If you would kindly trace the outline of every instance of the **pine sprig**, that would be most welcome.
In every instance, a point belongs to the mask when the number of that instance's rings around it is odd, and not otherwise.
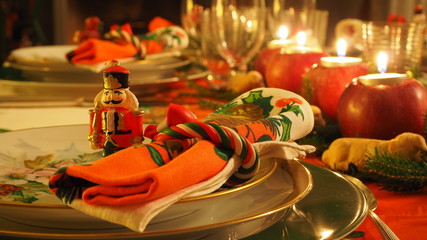
[[[422,190],[427,183],[427,161],[417,162],[413,160],[403,158],[397,155],[393,155],[382,152],[377,149],[374,154],[367,154],[366,167],[372,177],[382,186],[384,190],[392,191],[405,192]]]

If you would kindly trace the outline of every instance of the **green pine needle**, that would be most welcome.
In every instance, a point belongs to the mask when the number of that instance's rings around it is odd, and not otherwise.
[[[376,150],[374,154],[367,154],[366,166],[367,170],[375,177],[375,179],[385,190],[401,192],[406,192],[422,190],[427,183],[427,161],[416,162],[416,161],[389,154]]]

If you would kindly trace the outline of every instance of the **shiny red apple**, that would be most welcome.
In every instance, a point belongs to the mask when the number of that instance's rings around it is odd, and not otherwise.
[[[255,65],[255,70],[261,73],[265,80],[266,74],[266,69],[268,64],[271,59],[276,53],[280,52],[281,47],[275,47],[273,48],[268,48],[262,49],[259,53],[256,58]]]
[[[280,52],[275,54],[271,59],[267,65],[266,72],[266,84],[268,87],[279,88],[291,91],[299,94],[301,90],[302,84],[302,75],[309,71],[312,68],[313,64],[317,64],[320,63],[320,58],[326,56],[326,54],[322,52],[296,52],[288,53],[282,49]]]
[[[345,137],[359,137],[381,139],[390,139],[404,132],[411,132],[421,134],[424,132],[424,116],[427,110],[427,89],[418,81],[412,78],[402,80],[398,83],[382,85],[382,84],[369,86],[362,84],[359,77],[358,80],[351,83],[343,93],[340,99],[338,107],[338,122],[340,126],[341,132]]]
[[[338,110],[338,103],[342,93],[354,78],[367,74],[368,70],[366,64],[360,64],[362,63],[346,66],[330,67],[324,66],[321,64],[311,69],[304,77],[304,81],[309,81],[304,84],[301,95],[305,98],[312,104],[318,106],[327,117],[333,120],[337,120]]]

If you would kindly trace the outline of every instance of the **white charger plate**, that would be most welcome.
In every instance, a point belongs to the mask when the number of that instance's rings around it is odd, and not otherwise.
[[[358,227],[367,216],[367,203],[362,193],[354,185],[338,174],[326,169],[304,162],[300,162],[311,174],[313,178],[313,187],[309,194],[301,200],[295,203],[284,217],[268,228],[254,235],[244,238],[246,240],[285,239],[312,240],[317,239],[341,239]],[[116,229],[93,231],[76,231],[41,228],[14,223],[0,218],[0,236],[15,237],[26,239],[101,239],[205,239],[229,239],[229,237],[245,237],[240,234],[248,229],[258,226],[250,223],[251,219],[246,219],[246,221],[226,223],[216,228],[212,225],[208,231],[202,226],[177,231],[175,224],[167,231],[148,232],[141,234],[121,229]],[[298,167],[287,171],[293,172],[295,177],[302,172]],[[259,217],[257,221],[267,221],[271,218]],[[286,162],[293,164],[297,162]]]
[[[24,77],[29,80],[46,82],[67,83],[94,83],[99,82],[101,72],[105,67],[105,62],[92,65],[74,65],[68,62],[66,58],[66,54],[76,48],[76,45],[55,45],[51,46],[40,46],[21,48],[12,51],[4,65],[22,70]],[[176,68],[182,67],[191,63],[189,58],[181,55],[179,51],[164,52],[149,55],[143,60],[139,60],[134,58],[118,59],[122,66],[128,69],[131,73],[132,79],[136,79],[140,82],[149,82],[153,80],[172,77]]]
[[[58,168],[64,165],[96,160],[100,157],[99,151],[90,150],[87,140],[88,125],[51,127],[17,131],[0,134],[0,141],[4,147],[0,154],[0,185],[0,190],[4,191],[11,187],[23,189],[16,193],[3,196],[0,202],[0,212],[3,217],[14,222],[41,227],[60,229],[116,229],[124,227],[91,217],[62,204],[56,197],[49,193],[46,185],[49,176]],[[277,212],[284,212],[286,206],[302,198],[309,191],[311,183],[309,173],[305,173],[305,177],[297,187],[303,184],[304,188],[295,190],[292,179],[289,174],[285,175],[278,171],[274,160],[262,160],[261,169],[255,178],[248,183],[234,189],[182,200],[161,213],[152,220],[148,228],[154,231],[165,231],[169,225],[186,218],[185,224],[179,224],[180,228],[216,224],[231,220],[229,214],[236,219],[244,218],[250,214],[256,214],[266,208],[277,207]],[[210,214],[209,218],[205,214]]]
[[[262,187],[262,191],[254,191],[250,197],[246,196],[237,197],[213,208],[208,208],[190,216],[162,223],[152,224],[148,225],[146,231],[142,233],[133,232],[127,229],[81,230],[76,230],[45,228],[37,227],[16,223],[0,218],[0,236],[27,238],[48,239],[178,239],[182,240],[189,239],[228,239],[232,236],[238,238],[249,236],[254,234],[270,226],[281,219],[286,213],[292,205],[299,201],[308,193],[311,188],[311,176],[307,169],[297,161],[286,161],[275,173],[269,180],[265,181],[266,185]],[[291,193],[284,193],[286,188],[288,188],[282,185],[292,184],[294,188]],[[237,213],[236,208],[240,210]]]

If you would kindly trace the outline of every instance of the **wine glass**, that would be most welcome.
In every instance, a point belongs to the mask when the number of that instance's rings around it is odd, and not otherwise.
[[[190,39],[190,49],[194,50],[195,61],[205,66],[209,69],[210,74],[207,76],[208,84],[212,86],[211,80],[223,79],[229,76],[229,68],[227,63],[219,54],[213,42],[212,36],[212,29],[211,12],[212,0],[182,0],[181,5],[181,19],[182,25],[189,35]],[[187,56],[189,52],[187,48]]]
[[[265,32],[266,9],[264,0],[213,0],[212,9],[213,17],[212,28],[213,30],[211,34],[214,36],[216,46],[220,54],[228,63],[232,70],[232,74],[247,72],[247,64],[257,53],[260,49],[263,43]]]
[[[205,10],[210,8],[212,4],[212,0],[182,0],[181,5],[181,21],[183,28],[188,32],[189,36],[192,41],[191,42],[194,48],[197,49],[200,47],[201,25],[201,19],[202,15]]]

